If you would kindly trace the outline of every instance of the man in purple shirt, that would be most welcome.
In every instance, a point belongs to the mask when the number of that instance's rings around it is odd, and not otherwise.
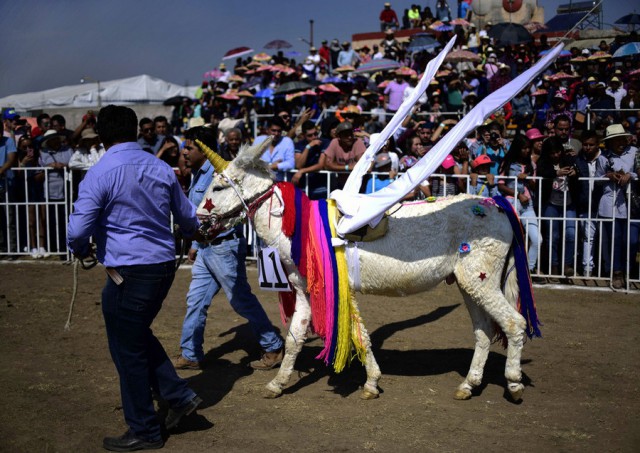
[[[146,152],[136,143],[137,119],[134,111],[126,107],[109,105],[101,110],[98,117],[98,133],[107,151],[103,158],[88,171],[80,186],[79,195],[69,221],[67,241],[70,249],[79,258],[89,256],[89,240],[92,235],[97,244],[97,259],[106,266],[109,277],[102,294],[102,306],[110,352],[119,375],[123,412],[129,430],[122,436],[104,438],[103,447],[111,451],[130,451],[163,447],[161,424],[154,409],[152,390],[169,403],[170,407],[165,423],[167,429],[175,428],[182,417],[193,412],[202,401],[177,374],[164,349],[150,328],[173,282],[175,271],[174,261],[175,247],[170,222],[170,213],[186,237],[194,235],[199,227],[194,207],[184,195],[172,169],[161,160]]]
[[[396,112],[402,103],[405,89],[410,86],[409,85],[400,72],[396,72],[396,79],[390,82],[385,89],[384,92],[386,96],[387,112],[394,113]]]

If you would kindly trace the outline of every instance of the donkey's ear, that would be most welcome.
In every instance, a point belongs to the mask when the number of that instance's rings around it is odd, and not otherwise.
[[[243,147],[234,161],[235,164],[240,168],[253,167],[255,166],[254,162],[260,161],[262,155],[271,143],[274,137],[270,136],[260,143],[256,145]]]

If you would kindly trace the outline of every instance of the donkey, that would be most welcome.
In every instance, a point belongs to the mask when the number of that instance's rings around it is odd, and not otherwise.
[[[490,346],[497,332],[496,325],[503,333],[507,343],[507,357],[505,371],[508,392],[515,401],[521,400],[524,389],[521,379],[521,357],[527,322],[517,309],[519,290],[517,273],[507,271],[515,261],[511,249],[514,232],[508,219],[501,209],[489,203],[484,204],[480,215],[474,215],[483,199],[465,194],[432,202],[402,204],[388,219],[388,233],[381,238],[370,242],[358,243],[361,293],[394,296],[401,296],[425,291],[445,280],[456,281],[471,317],[475,339],[475,348],[469,372],[454,394],[454,399],[470,399],[473,389],[480,385]],[[263,242],[277,249],[284,269],[295,292],[295,307],[285,345],[285,355],[277,375],[266,387],[266,397],[278,397],[288,383],[297,357],[305,341],[311,318],[311,311],[306,282],[291,258],[291,240],[281,233],[283,200],[274,189],[273,175],[260,158],[271,140],[267,140],[256,147],[245,146],[231,163],[223,161],[209,149],[206,153],[218,171],[197,211],[203,225],[201,230],[212,237],[242,221],[246,215],[253,218],[253,227]],[[367,378],[360,398],[371,399],[379,396],[378,381],[382,375],[372,351],[369,335],[360,321],[360,328],[366,350],[365,366]],[[506,279],[504,294],[501,288],[502,279]],[[424,240],[428,233],[434,240]]]

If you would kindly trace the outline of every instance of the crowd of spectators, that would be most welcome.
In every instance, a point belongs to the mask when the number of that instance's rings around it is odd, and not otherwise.
[[[611,275],[614,288],[622,288],[627,277],[639,278],[637,260],[639,224],[627,220],[640,218],[637,179],[640,163],[637,146],[640,135],[639,57],[612,58],[612,53],[625,43],[639,41],[634,31],[591,49],[569,48],[554,64],[455,148],[432,177],[420,184],[405,200],[435,200],[441,196],[465,192],[485,196],[501,194],[511,198],[529,238],[529,267],[535,275],[551,275],[553,279],[575,276]],[[185,190],[191,176],[183,163],[181,135],[187,128],[207,124],[217,129],[222,154],[232,158],[243,143],[260,142],[269,135],[276,137],[262,156],[280,180],[288,180],[305,189],[311,198],[321,198],[342,185],[367,146],[418,83],[420,73],[439,49],[410,52],[410,43],[397,40],[394,31],[401,28],[428,29],[433,22],[455,19],[445,1],[438,1],[434,12],[413,4],[400,19],[387,3],[379,18],[384,37],[377,45],[353,48],[349,42],[323,40],[320,48],[311,47],[301,63],[282,53],[237,60],[232,70],[221,64],[213,78],[204,81],[193,97],[174,107],[171,118],[140,119],[140,145],[173,167]],[[433,34],[441,44],[456,36],[455,51],[466,51],[473,56],[445,63],[400,128],[381,149],[362,188],[365,193],[381,189],[425,155],[444,134],[489,93],[501,87],[535,63],[552,46],[543,34],[524,44],[504,45],[489,38],[491,25],[479,30],[472,24]],[[10,200],[57,201],[68,199],[58,176],[64,168],[79,172],[75,182],[104,152],[95,133],[95,117],[90,111],[74,131],[67,129],[62,115],[39,115],[37,128],[30,130],[12,109],[4,112],[4,129],[3,194],[8,188],[9,172],[31,167],[51,167],[48,172],[24,170],[28,189],[11,192]],[[28,250],[35,259],[55,250],[55,232],[37,223],[61,212],[42,213],[43,206],[29,206]],[[381,57],[397,61],[397,69],[362,73],[356,68]],[[471,18],[462,1],[455,12],[458,18]],[[16,232],[3,234],[2,250],[12,251],[5,238],[16,238]]]

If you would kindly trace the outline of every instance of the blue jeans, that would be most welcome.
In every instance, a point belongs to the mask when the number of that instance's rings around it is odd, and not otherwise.
[[[564,238],[562,237],[563,225],[563,207],[551,204],[547,204],[543,210],[543,217],[554,218],[559,218],[556,220],[545,220],[547,236],[552,229],[551,246],[551,250],[552,266],[560,266],[560,260],[559,255],[564,245],[564,265],[568,265],[573,266],[573,261],[575,242],[576,220],[566,220],[564,227]],[[572,205],[566,206],[566,219],[576,219],[576,208]]]
[[[586,276],[590,276],[594,271],[594,259],[593,255],[594,247],[594,243],[596,240],[597,226],[597,222],[588,218],[595,219],[595,216],[591,216],[588,212],[578,214],[581,219],[580,222],[580,227],[582,235],[582,264],[585,277]]]
[[[625,257],[627,248],[627,219],[621,218],[612,219],[614,223],[610,222],[608,217],[606,221],[602,223],[603,231],[603,254],[604,270],[605,274],[609,274],[612,270],[615,272],[621,271],[626,272],[626,266],[628,261],[631,271],[638,266],[635,262],[635,256],[638,249],[639,235],[640,224],[635,223],[629,224],[630,230],[629,255]],[[611,269],[611,251],[613,241],[613,269]]]
[[[268,352],[280,349],[283,345],[283,340],[276,331],[263,308],[252,291],[247,279],[245,263],[246,253],[246,238],[239,238],[225,241],[219,244],[199,249],[192,270],[192,279],[187,296],[187,310],[183,325],[181,340],[182,356],[191,361],[202,361],[204,357],[203,345],[207,311],[214,296],[222,289],[235,312],[247,319],[263,350]]]
[[[528,266],[530,271],[534,270],[538,258],[539,248],[542,241],[539,230],[537,216],[535,212],[531,200],[524,208],[518,200],[517,202],[517,206],[520,219],[530,243],[528,249],[527,258],[528,256]]]
[[[173,365],[159,341],[152,333],[150,326],[158,313],[174,279],[174,261],[164,263],[148,265],[124,266],[116,269],[124,279],[123,284],[117,285],[108,277],[102,293],[102,307],[110,352],[120,378],[120,388],[125,421],[136,436],[152,441],[160,439],[160,424],[155,411],[152,396],[152,389],[156,392],[173,407],[179,407],[189,402],[196,395],[177,374]]]

